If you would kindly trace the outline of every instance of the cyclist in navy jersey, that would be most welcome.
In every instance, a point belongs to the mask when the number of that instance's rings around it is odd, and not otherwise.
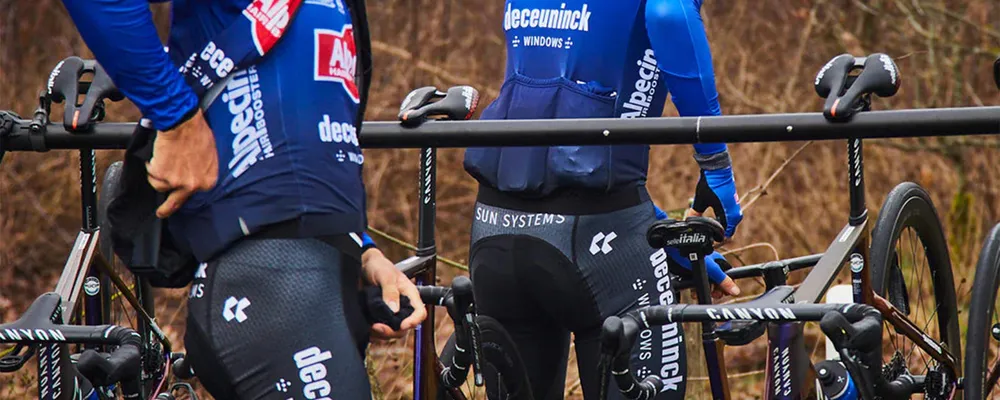
[[[364,0],[314,0],[283,2],[258,0],[174,0],[168,54],[159,40],[147,0],[63,0],[66,7],[90,49],[122,92],[136,105],[158,134],[147,169],[149,185],[168,196],[156,215],[166,219],[171,235],[200,262],[191,287],[185,346],[195,372],[213,397],[223,399],[370,399],[370,390],[363,359],[370,332],[386,337],[399,337],[427,315],[414,285],[387,260],[366,235],[365,192],[361,174],[363,158],[357,141],[372,71]],[[361,279],[381,287],[386,304],[398,311],[402,293],[415,309],[396,332],[384,324],[368,325],[357,288]]]
[[[668,265],[691,267],[675,249],[650,249],[643,235],[653,221],[666,216],[653,204],[645,187],[650,148],[646,145],[574,146],[467,148],[464,167],[480,183],[471,236],[470,263],[478,312],[496,319],[507,329],[523,360],[535,399],[560,399],[563,395],[570,334],[574,336],[584,398],[596,399],[601,378],[597,375],[600,327],[607,316],[621,315],[640,306],[676,303],[678,294],[671,286]],[[681,116],[711,116],[720,114],[709,45],[700,14],[700,0],[506,0],[503,25],[507,41],[506,76],[498,98],[483,111],[482,119],[526,119],[660,116],[668,93]],[[694,158],[701,171],[690,214],[700,214],[711,206],[731,238],[742,218],[731,162],[725,143],[694,145]],[[631,361],[638,375],[658,374],[666,384],[658,398],[683,399],[686,387],[683,331],[677,323],[642,331]],[[709,260],[710,276],[724,294],[739,294],[739,289],[718,266],[718,253]],[[487,386],[497,386],[488,374]]]

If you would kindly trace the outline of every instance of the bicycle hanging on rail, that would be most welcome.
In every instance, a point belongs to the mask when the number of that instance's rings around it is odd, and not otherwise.
[[[730,270],[731,277],[764,276],[768,291],[747,303],[712,305],[703,258],[712,252],[713,244],[722,240],[722,228],[716,221],[693,216],[683,221],[661,221],[650,227],[647,237],[652,247],[676,246],[697,263],[690,282],[678,286],[695,288],[699,305],[649,306],[606,321],[604,328],[605,369],[628,398],[647,398],[659,391],[661,383],[655,374],[640,380],[629,370],[628,353],[640,331],[656,326],[684,322],[702,322],[703,344],[714,399],[730,399],[722,348],[725,343],[744,344],[768,331],[768,353],[782,356],[768,357],[765,398],[805,398],[814,392],[815,377],[824,396],[833,399],[898,399],[921,393],[928,399],[955,399],[959,386],[961,352],[954,284],[948,250],[938,216],[926,192],[914,183],[901,183],[889,195],[870,234],[864,191],[862,138],[848,138],[848,169],[850,208],[848,223],[823,254]],[[844,54],[827,63],[816,77],[816,93],[825,98],[824,115],[831,121],[849,121],[858,113],[870,110],[870,95],[892,96],[898,88],[898,70],[888,55],[876,54],[860,59]],[[802,322],[816,320],[835,346],[840,359],[823,361],[813,366],[802,340]],[[854,304],[818,304],[845,264],[850,264]],[[789,271],[812,266],[812,270],[797,288],[785,284]],[[934,305],[922,313],[915,308],[928,298],[931,292]],[[903,339],[912,342],[909,348],[897,346]],[[919,240],[922,246],[903,246],[912,240]],[[923,314],[928,321],[912,321]],[[716,322],[728,322],[717,329]],[[908,280],[904,270],[912,271]]]
[[[71,57],[60,63],[52,73],[51,86],[39,94],[39,105],[29,121],[9,111],[0,111],[0,162],[5,151],[28,151],[43,152],[53,149],[78,149],[81,153],[81,189],[83,209],[83,225],[55,291],[41,295],[16,321],[0,325],[0,344],[14,345],[0,352],[0,374],[18,371],[37,355],[38,361],[38,398],[49,400],[77,400],[90,393],[93,399],[132,398],[167,400],[178,390],[186,390],[192,398],[198,399],[192,387],[181,381],[165,386],[172,371],[174,378],[186,379],[194,376],[182,353],[174,353],[170,342],[157,325],[154,315],[153,298],[150,285],[115,261],[108,241],[98,241],[108,201],[117,189],[122,163],[114,163],[106,172],[99,203],[96,188],[95,149],[125,149],[134,124],[103,123],[105,100],[118,101],[124,98],[95,61]],[[459,342],[468,352],[439,361],[433,345],[433,317],[429,318],[418,335],[417,357],[426,364],[414,385],[430,397],[436,396],[438,381],[456,399],[465,399],[458,388],[464,383],[469,369],[478,370],[479,345],[475,340],[474,308],[470,281],[464,277],[454,279],[450,288],[434,286],[433,201],[421,210],[421,241],[423,252],[396,265],[410,276],[424,274],[418,290],[425,304],[445,307],[455,324]],[[477,92],[470,87],[451,88],[447,94],[436,92],[418,104],[410,104],[415,115],[423,113],[425,117],[468,118],[476,105],[468,106],[463,97]],[[421,194],[433,200],[433,151],[423,152],[421,163],[425,179],[421,179]],[[60,125],[50,123],[48,117],[52,103],[66,101],[65,122]],[[69,344],[83,344],[87,349],[79,354],[72,354]],[[117,326],[129,322],[138,325],[133,328]],[[81,299],[81,289],[88,297]]]
[[[381,122],[366,123],[361,145],[367,148],[421,148],[489,146],[498,144],[531,146],[544,145],[632,144],[684,144],[714,142],[748,142],[849,139],[858,141],[870,138],[963,135],[1000,133],[1000,107],[966,107],[956,108],[865,112],[855,115],[847,122],[831,122],[818,113],[668,118],[651,118],[625,121],[616,119],[560,120],[484,121],[456,123],[434,122],[415,127],[404,127],[397,123]],[[47,125],[22,119],[10,113],[4,113],[0,119],[0,160],[4,150],[27,151],[45,151],[49,149],[104,149],[123,148],[134,128],[132,123],[100,123],[100,129],[87,131],[51,124]],[[813,289],[820,282],[826,288],[830,268],[838,269],[854,246],[833,244],[827,253],[729,271],[734,278],[740,273],[751,275],[764,274],[773,269],[794,269],[814,266]],[[837,240],[854,244],[863,229],[847,231],[856,224],[853,220]],[[86,242],[94,239],[88,235],[76,249],[89,247]],[[832,250],[843,252],[843,257],[832,256]],[[135,309],[138,299],[134,301],[123,295]],[[94,254],[94,263],[100,264],[100,254]],[[15,347],[21,355],[27,346]],[[129,286],[115,283],[117,288]],[[799,293],[807,293],[800,286]],[[817,275],[815,270],[825,271]]]

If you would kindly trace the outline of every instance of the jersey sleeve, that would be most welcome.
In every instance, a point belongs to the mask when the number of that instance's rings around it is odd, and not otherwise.
[[[671,99],[681,116],[708,116],[721,115],[710,48],[707,36],[700,13],[701,0],[647,0],[645,9],[646,27],[661,74],[670,93]],[[694,144],[696,152],[702,155],[709,155],[724,152],[727,148],[725,143]]]
[[[85,42],[116,85],[140,110],[145,118],[150,119],[157,130],[167,130],[177,124],[197,106],[198,99],[169,58],[157,34],[147,0],[63,0],[64,4]]]

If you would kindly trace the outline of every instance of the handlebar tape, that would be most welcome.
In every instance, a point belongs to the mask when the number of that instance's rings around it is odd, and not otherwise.
[[[453,301],[448,304],[450,314],[455,324],[455,341],[454,345],[455,351],[451,359],[444,361],[447,365],[442,372],[441,376],[443,385],[448,388],[457,388],[464,383],[468,375],[468,368],[471,364],[474,369],[475,381],[477,385],[481,385],[483,379],[480,372],[480,339],[476,329],[475,315],[472,310],[473,296],[471,281],[467,277],[461,276],[455,278],[452,283],[451,294]]]
[[[139,375],[142,371],[141,362],[141,341],[138,333],[131,329],[118,327],[120,329],[111,329],[108,338],[115,339],[120,343],[119,347],[110,354],[98,352],[90,348],[82,353],[76,366],[78,371],[92,383],[98,386],[107,386],[118,382],[122,383],[123,392],[130,393],[137,393]]]

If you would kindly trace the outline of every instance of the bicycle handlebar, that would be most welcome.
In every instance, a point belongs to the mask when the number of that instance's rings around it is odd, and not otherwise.
[[[820,321],[825,333],[834,336],[838,347],[861,352],[861,364],[869,371],[880,371],[881,325],[881,314],[873,307],[862,304],[762,304],[751,301],[746,303],[723,305],[664,305],[643,307],[628,313],[622,317],[613,316],[606,319],[601,332],[602,375],[601,398],[605,398],[607,387],[606,382],[609,371],[622,394],[629,399],[651,399],[662,389],[663,383],[657,375],[652,374],[641,380],[632,373],[629,363],[631,350],[640,331],[655,326],[681,322],[720,322],[736,320],[755,320],[775,322]],[[846,330],[842,324],[827,322],[827,320],[848,322]],[[833,329],[842,329],[840,336],[832,333]],[[851,371],[853,375],[860,372]],[[876,332],[872,334],[873,326]]]
[[[472,284],[468,277],[460,276],[453,279],[451,288],[435,286],[418,286],[418,291],[425,304],[445,307],[455,326],[455,352],[451,360],[445,361],[445,366],[441,373],[441,379],[444,386],[449,389],[457,388],[463,384],[467,377],[470,365],[473,366],[475,383],[480,386],[483,381],[479,366],[481,353],[478,330],[475,320],[475,314],[473,304]]]
[[[57,343],[71,343],[109,345],[119,346],[111,354],[102,354],[92,350],[85,351],[76,365],[77,370],[90,381],[99,385],[122,382],[125,393],[137,393],[139,375],[141,371],[140,360],[141,336],[130,328],[113,325],[81,326],[52,323],[53,316],[60,312],[61,298],[57,293],[51,292],[38,297],[17,321],[0,325],[0,343],[46,344]]]

